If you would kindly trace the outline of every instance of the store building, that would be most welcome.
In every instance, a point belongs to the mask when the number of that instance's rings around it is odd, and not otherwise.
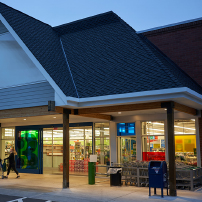
[[[174,171],[172,181],[175,177],[175,168],[174,163],[175,159],[195,165],[201,166],[201,156],[199,122],[202,106],[202,87],[198,84],[161,52],[143,35],[139,34],[115,14],[113,12],[109,12],[56,27],[52,27],[12,8],[0,3],[0,64],[1,68],[0,81],[0,87],[1,159],[8,154],[10,147],[14,145],[18,153],[15,161],[20,172],[37,173],[63,171],[63,187],[69,187],[69,172],[86,172],[89,155],[93,153],[98,155],[98,164],[105,165],[113,162],[121,163],[127,161],[141,160],[148,161],[153,159],[160,160],[166,160],[170,162],[169,166],[170,172]]]

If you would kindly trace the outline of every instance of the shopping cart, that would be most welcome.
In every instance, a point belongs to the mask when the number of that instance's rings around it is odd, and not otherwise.
[[[4,159],[4,163],[2,159],[0,159],[0,169],[2,172],[2,179],[4,179],[4,172],[6,172],[6,163]]]

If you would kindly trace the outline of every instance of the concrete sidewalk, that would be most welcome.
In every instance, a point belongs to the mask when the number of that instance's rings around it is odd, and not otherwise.
[[[21,179],[15,179],[16,175],[12,173],[8,179],[0,179],[0,194],[1,194],[38,199],[43,199],[49,201],[74,202],[101,201],[115,201],[119,202],[124,201],[124,202],[135,201],[152,201],[150,202],[159,201],[174,201],[185,202],[189,201],[196,202],[202,201],[202,188],[199,189],[193,192],[186,190],[177,190],[177,197],[164,196],[164,198],[160,198],[160,189],[157,189],[157,195],[149,197],[148,194],[148,187],[123,186],[121,187],[110,187],[109,182],[109,178],[96,178],[96,185],[88,185],[88,178],[85,176],[70,176],[70,189],[62,189],[62,176],[58,175],[45,175],[25,174],[21,174]],[[166,194],[166,190],[164,190],[164,194]],[[153,188],[151,193],[153,194]]]

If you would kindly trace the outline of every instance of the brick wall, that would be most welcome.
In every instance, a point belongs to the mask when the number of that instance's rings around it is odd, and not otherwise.
[[[154,44],[172,60],[188,74],[196,81],[202,86],[202,20],[193,22],[164,28],[142,33]]]

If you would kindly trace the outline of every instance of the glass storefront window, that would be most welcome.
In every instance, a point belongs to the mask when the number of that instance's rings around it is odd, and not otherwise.
[[[95,154],[97,154],[97,160],[99,164],[109,164],[110,160],[110,147],[109,130],[109,123],[96,123],[95,126]]]
[[[10,154],[10,150],[11,148],[15,148],[15,128],[13,127],[9,128],[1,128],[1,130],[0,135],[1,133],[0,140],[0,158],[5,159],[3,158],[7,158]]]
[[[136,159],[136,137],[118,137],[118,149],[120,153],[119,155],[120,163],[135,161]]]
[[[158,135],[164,135],[164,122],[162,121],[156,122],[158,121],[153,122],[149,121],[145,122],[142,122],[142,135],[149,135],[153,136]]]
[[[2,139],[14,139],[15,135],[15,128],[2,128]]]
[[[84,131],[85,129],[84,128],[76,127],[74,128],[70,128],[70,132],[69,130],[70,134],[70,139],[80,139],[78,140],[84,139]]]
[[[10,154],[10,149],[13,148],[14,148],[14,139],[13,141],[9,140],[6,140],[4,145],[5,151],[5,158],[7,158]]]
[[[90,155],[92,154],[92,139],[90,140],[85,140],[85,159],[90,159]]]
[[[52,143],[53,137],[52,139],[53,134],[53,130],[51,129],[44,129],[43,132],[43,165],[45,168],[49,168],[52,167],[52,147],[53,141]]]
[[[136,144],[135,123],[118,123],[117,125],[118,149],[118,162],[122,163],[126,162],[135,161],[136,159]]]
[[[143,160],[143,161],[158,160],[165,160],[165,141],[164,136],[145,136],[143,137],[142,138],[142,148],[143,154],[142,152]]]
[[[195,124],[195,120],[193,119],[191,120],[175,120],[174,129],[175,135],[188,134],[196,134]]]
[[[146,122],[142,122],[142,157],[143,161],[158,160],[165,160],[165,146],[164,127],[164,122],[160,121],[150,122],[152,121],[148,121]]]
[[[196,145],[196,137],[195,120],[193,119],[189,120],[175,120],[175,151],[176,161],[184,162],[185,163],[193,166],[197,166],[197,162]]]
[[[175,144],[175,151],[176,161],[181,161],[187,164],[193,165],[197,166],[196,145],[196,136],[195,121],[196,120],[193,119],[189,120],[175,120],[174,124]],[[165,149],[164,126],[164,122],[154,122],[148,121],[146,122],[142,122],[142,142],[143,160],[165,160]]]
[[[84,126],[82,127],[70,127],[69,131],[70,135],[70,172],[75,171],[88,171],[87,166],[87,162],[85,162],[85,167],[84,165],[84,161],[89,159],[90,155],[91,153],[92,155],[92,127],[90,126]],[[53,173],[62,172],[63,166],[62,167],[63,159],[63,129],[61,128],[52,128],[48,129],[48,128],[43,130],[43,149],[44,153],[43,157],[43,164],[45,172],[49,173]]]
[[[55,145],[60,144],[58,145],[63,145],[63,130],[55,129],[53,131],[53,144]]]

